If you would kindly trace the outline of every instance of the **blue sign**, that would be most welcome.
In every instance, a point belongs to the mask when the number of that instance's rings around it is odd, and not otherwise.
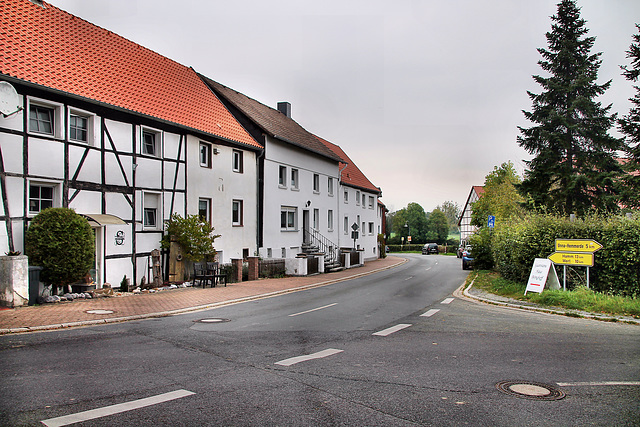
[[[488,218],[488,224],[487,224],[489,228],[494,228],[495,224],[495,216],[491,215]]]

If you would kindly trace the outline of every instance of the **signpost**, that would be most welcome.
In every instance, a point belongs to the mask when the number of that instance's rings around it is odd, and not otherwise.
[[[492,215],[489,215],[487,224],[488,228],[493,228],[495,227],[495,223],[496,217]]]
[[[547,257],[555,264],[563,265],[564,272],[563,276],[563,290],[566,290],[566,265],[577,266],[582,266],[587,268],[587,288],[589,288],[589,268],[594,266],[594,253],[604,247],[601,244],[593,240],[587,239],[555,239],[555,252]]]

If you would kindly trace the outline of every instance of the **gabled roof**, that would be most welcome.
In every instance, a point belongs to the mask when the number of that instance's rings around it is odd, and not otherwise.
[[[201,75],[202,79],[210,86],[219,97],[224,98],[256,125],[265,133],[272,137],[301,148],[323,156],[335,161],[342,160],[323,144],[319,142],[315,136],[307,131],[295,121],[278,110],[267,106],[243,94]]]
[[[341,158],[340,169],[342,170],[341,175],[341,180],[342,184],[376,193],[380,196],[381,190],[370,182],[368,178],[362,172],[340,147],[320,137],[316,136],[319,141]]]
[[[144,115],[225,139],[256,147],[261,147],[236,120],[193,70],[111,32],[45,3],[41,7],[27,0],[1,0],[0,5],[0,20],[2,27],[0,34],[0,50],[2,57],[0,64],[0,73],[33,84]]]

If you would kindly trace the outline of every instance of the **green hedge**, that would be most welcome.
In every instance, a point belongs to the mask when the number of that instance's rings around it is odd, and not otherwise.
[[[472,241],[474,245],[474,255],[478,256],[485,251],[488,243],[491,260],[503,277],[514,281],[527,282],[534,258],[546,258],[555,251],[555,239],[592,239],[602,244],[603,248],[595,253],[594,267],[590,269],[590,286],[597,291],[628,296],[640,296],[640,217],[630,218],[619,216],[603,217],[593,216],[573,221],[565,218],[549,215],[533,215],[523,220],[497,228],[491,233],[483,229],[478,235],[486,238],[474,237]],[[582,267],[567,267],[571,275],[567,278],[569,286],[576,286],[584,283],[586,269]],[[562,281],[561,268],[557,265],[557,270]]]

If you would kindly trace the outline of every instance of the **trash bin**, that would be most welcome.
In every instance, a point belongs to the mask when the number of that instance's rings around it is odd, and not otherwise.
[[[44,267],[38,266],[29,266],[29,300],[28,305],[33,305],[37,303],[38,297],[42,295],[44,288],[43,284],[40,281],[40,273]]]

